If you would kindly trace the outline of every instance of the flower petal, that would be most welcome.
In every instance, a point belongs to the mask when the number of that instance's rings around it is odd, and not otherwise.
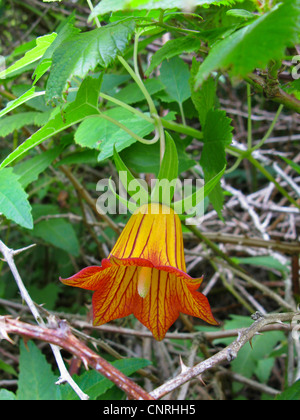
[[[172,288],[171,279],[170,280],[171,275],[164,271],[160,271],[153,268],[151,284],[151,287],[146,298],[137,297],[133,312],[134,316],[145,326],[151,331],[155,339],[162,340],[170,326],[175,322],[179,315],[179,310],[178,301],[170,299],[170,292]]]
[[[60,278],[60,280],[63,284],[88,290],[96,290],[99,284],[103,278],[110,274],[110,270],[111,264],[108,260],[102,260],[102,267],[94,266],[88,267],[83,269],[73,276],[69,278],[65,279]]]
[[[131,259],[140,258],[150,261],[155,266],[165,266],[174,267],[184,272],[186,269],[184,257],[184,253],[181,223],[179,217],[173,210],[165,206],[159,204],[143,205],[136,213],[132,215],[122,232],[116,244],[110,254],[109,259],[113,256],[119,259]]]
[[[94,294],[92,299],[93,305],[93,321],[94,325],[101,325],[115,319],[126,317],[132,313],[135,302],[135,298],[137,294],[137,267],[121,267],[115,266],[111,271],[111,275],[101,282],[101,284]]]

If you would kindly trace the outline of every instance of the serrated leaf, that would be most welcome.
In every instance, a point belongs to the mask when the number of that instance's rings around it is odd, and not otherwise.
[[[28,200],[28,196],[22,187],[19,181],[19,176],[13,173],[13,168],[8,168],[0,170],[0,211],[7,219],[11,220],[21,226],[28,229],[33,229],[33,221],[31,213],[31,207]]]
[[[58,379],[53,373],[50,366],[46,360],[45,356],[41,352],[35,344],[31,340],[27,344],[27,349],[22,341],[20,345],[20,370],[17,394],[17,400],[55,400],[60,399],[60,390],[55,383]]]
[[[55,50],[68,38],[78,34],[80,31],[78,28],[74,27],[74,23],[75,19],[74,15],[72,15],[63,22],[58,29],[57,37],[55,39],[48,49],[46,50],[34,72],[32,77],[34,80],[34,84],[38,83],[37,82],[43,75],[52,65],[52,57]]]
[[[69,253],[74,256],[78,256],[80,252],[80,248],[78,240],[76,234],[72,225],[67,221],[63,219],[51,219],[47,220],[43,220],[36,224],[32,233],[32,235],[38,237],[42,239],[46,242]]]
[[[203,130],[203,140],[204,144],[201,156],[200,163],[203,169],[205,178],[206,183],[222,170],[227,163],[225,149],[232,141],[232,132],[233,128],[231,125],[231,119],[226,116],[226,112],[221,110],[212,110],[207,113],[206,121]],[[223,196],[221,188],[218,184],[209,196],[215,209],[221,218],[221,212],[223,205]]]
[[[14,130],[18,130],[23,127],[26,126],[31,125],[35,125],[36,117],[37,117],[42,113],[36,112],[23,112],[25,113],[20,113],[6,117],[1,119],[0,130],[0,137],[5,137],[9,134],[14,132]]]
[[[191,76],[189,81],[191,89],[191,98],[197,111],[198,111],[199,118],[202,128],[204,127],[207,115],[209,111],[215,108],[216,96],[216,83],[213,77],[209,77],[202,85],[201,88],[196,91],[194,90],[195,80],[195,76],[199,69],[200,63],[193,58],[191,70]]]
[[[230,36],[216,44],[211,50],[209,54],[200,67],[195,79],[197,89],[203,82],[213,71],[221,69],[230,69],[233,75],[244,76],[258,67],[264,69],[270,61],[280,59],[284,56],[286,47],[298,42],[298,36],[300,29],[300,5],[298,0],[285,0],[284,2],[274,7],[271,11],[266,13],[253,22],[232,34]]]
[[[23,58],[22,58],[16,62],[11,66],[5,70],[0,73],[0,80],[7,77],[16,71],[21,69],[38,60],[42,57],[51,44],[55,40],[57,33],[49,34],[36,38],[36,47],[26,53]]]
[[[87,77],[82,83],[76,96],[76,100],[66,107],[63,113],[57,113],[55,117],[51,119],[48,123],[29,138],[16,149],[4,160],[0,166],[0,168],[7,166],[30,150],[49,138],[71,126],[82,121],[87,117],[91,115],[99,114],[98,105],[98,100],[101,84],[101,77],[98,79]]]
[[[105,68],[115,60],[116,56],[122,54],[127,46],[129,38],[133,33],[135,26],[135,21],[129,20],[109,24],[100,28],[84,33],[69,37],[68,39],[61,43],[59,47],[53,52],[51,70],[47,85],[46,94],[46,101],[60,101],[64,90],[68,82],[75,76],[83,78],[98,65]]]
[[[176,8],[183,9],[187,6],[186,4],[186,0],[113,0],[102,0],[94,9],[89,18],[90,21],[93,18],[98,15],[102,15],[110,12],[115,11],[127,9],[149,10],[156,9],[169,9]],[[198,6],[207,6],[211,4],[222,5],[230,5],[243,0],[225,0],[221,1],[213,0],[190,0],[188,6],[190,8]]]

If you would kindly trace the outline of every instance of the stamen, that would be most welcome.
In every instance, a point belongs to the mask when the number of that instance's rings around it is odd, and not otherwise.
[[[142,298],[146,297],[149,291],[150,287],[152,272],[152,268],[150,267],[142,267],[139,269],[138,276],[138,283],[137,287],[138,289],[138,293]]]

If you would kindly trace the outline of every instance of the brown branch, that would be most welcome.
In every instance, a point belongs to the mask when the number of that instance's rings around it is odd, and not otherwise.
[[[300,253],[300,242],[291,242],[275,240],[267,240],[257,237],[249,237],[245,236],[228,234],[224,234],[217,232],[203,232],[203,235],[211,241],[214,242],[229,244],[250,247],[264,248],[270,250],[276,251],[292,255]]]
[[[0,340],[5,339],[11,341],[9,334],[15,334],[30,339],[35,339],[59,346],[83,361],[85,367],[89,366],[113,382],[126,393],[129,398],[137,400],[151,400],[155,399],[144,390],[140,386],[136,384],[108,362],[89,348],[72,334],[68,325],[65,321],[61,321],[53,328],[49,328],[25,323],[17,319],[13,319],[8,316],[0,316]]]
[[[279,82],[275,84],[273,79],[270,84],[270,80],[265,78],[260,75],[254,73],[249,75],[244,79],[255,88],[256,92],[257,91],[264,94],[264,96],[268,99],[281,104],[294,111],[300,114],[300,101],[294,96],[286,92],[280,88]]]

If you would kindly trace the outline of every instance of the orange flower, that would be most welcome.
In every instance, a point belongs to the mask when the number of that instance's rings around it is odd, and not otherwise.
[[[94,291],[93,300],[93,315],[94,325],[101,325],[115,319],[121,318],[133,314],[144,325],[149,329],[157,340],[162,340],[170,326],[176,321],[180,312],[200,318],[213,325],[217,325],[210,308],[207,298],[197,290],[202,282],[202,278],[194,279],[185,273],[186,269],[181,224],[179,217],[169,207],[159,204],[149,204],[141,207],[132,215],[107,259],[102,260],[102,267],[93,266],[85,268],[75,275],[67,279],[60,279],[64,284]]]

